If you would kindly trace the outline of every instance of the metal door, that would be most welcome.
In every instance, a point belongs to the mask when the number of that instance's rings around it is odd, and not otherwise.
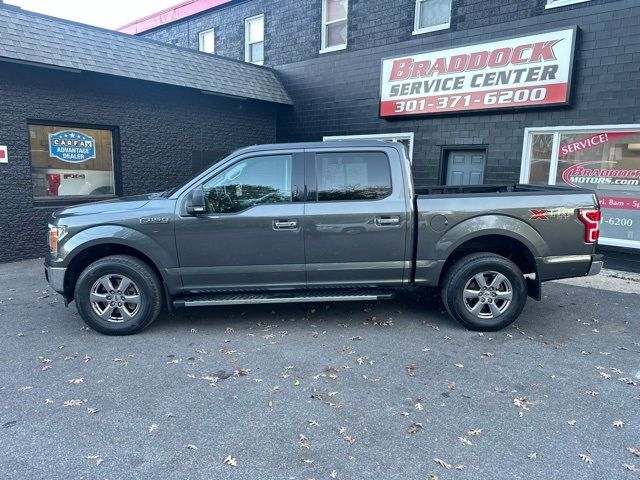
[[[484,183],[484,174],[486,162],[486,152],[483,150],[453,150],[448,153],[447,172],[446,185],[480,185]]]
[[[401,286],[408,265],[406,243],[409,221],[407,198],[398,151],[394,148],[382,151],[328,150],[307,153],[306,175],[309,194],[305,210],[305,239],[307,282],[308,288],[351,286]],[[322,198],[323,182],[349,187],[342,190],[324,186],[325,196]],[[369,165],[360,156],[367,154],[377,156]],[[367,183],[370,187],[366,192],[359,194],[356,190]],[[390,163],[387,154],[396,155],[394,161]],[[381,161],[387,173],[380,174]],[[372,168],[376,168],[379,172],[372,174]],[[376,188],[383,184],[388,187]]]
[[[302,153],[286,152],[261,156],[257,154],[241,157],[204,182],[208,213],[195,216],[182,215],[176,226],[176,238],[183,288],[192,291],[205,291],[249,289],[259,290],[304,288],[306,282],[305,273],[304,240],[302,230],[304,207],[302,195],[304,182],[304,158]],[[232,169],[242,167],[244,161],[247,166],[239,174]]]

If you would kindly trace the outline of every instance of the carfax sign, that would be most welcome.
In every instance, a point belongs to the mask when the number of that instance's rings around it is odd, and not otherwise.
[[[540,106],[561,105],[568,104],[576,28],[566,29],[470,46],[393,58],[384,60],[382,66],[380,116],[385,117],[431,114]]]
[[[96,158],[95,139],[78,131],[67,130],[53,134],[49,134],[49,145],[50,157],[59,159],[65,162],[74,163],[81,163]]]

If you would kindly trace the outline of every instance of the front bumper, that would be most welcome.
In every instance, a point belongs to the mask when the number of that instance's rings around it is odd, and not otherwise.
[[[64,281],[67,268],[62,268],[52,267],[45,264],[45,277],[52,289],[61,294],[64,295]]]

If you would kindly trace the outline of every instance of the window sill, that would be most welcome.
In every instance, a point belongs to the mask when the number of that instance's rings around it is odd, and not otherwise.
[[[418,35],[426,33],[438,31],[448,29],[450,28],[450,22],[447,22],[447,23],[419,29],[415,29],[412,33],[412,35]],[[579,0],[582,1],[589,1],[587,0]]]
[[[545,5],[545,9],[552,9],[566,6],[575,4],[584,3],[589,1],[591,0],[559,0],[561,1],[556,1],[552,3],[548,3]]]
[[[328,53],[345,50],[347,49],[347,44],[343,44],[345,45],[339,45],[322,49],[319,52],[319,54],[323,54]]]

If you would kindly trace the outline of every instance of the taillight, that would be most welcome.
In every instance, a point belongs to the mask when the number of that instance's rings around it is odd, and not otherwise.
[[[61,181],[60,174],[46,174],[47,182],[47,196],[58,196],[58,193]]]
[[[596,243],[599,238],[600,230],[601,212],[597,209],[582,209],[578,211],[578,216],[585,226],[585,243]]]

